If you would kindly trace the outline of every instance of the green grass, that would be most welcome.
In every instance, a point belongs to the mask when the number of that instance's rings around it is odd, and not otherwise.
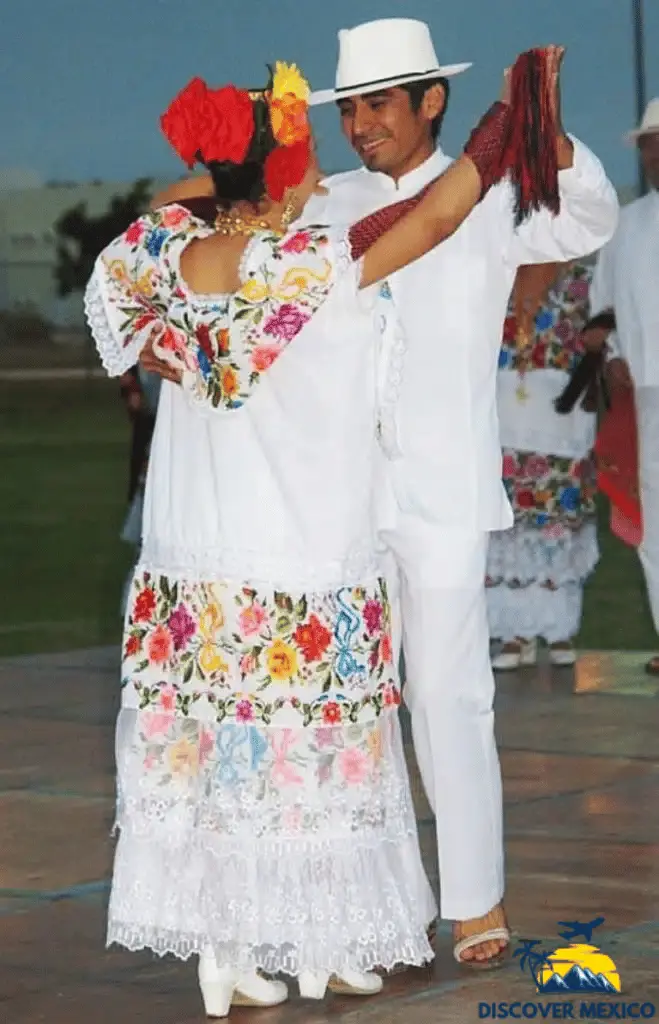
[[[115,381],[95,380],[69,383],[0,383],[0,655],[55,651],[118,642],[120,631],[118,608],[122,583],[131,561],[132,549],[118,538],[124,515],[130,430]],[[593,649],[654,649],[657,641],[646,605],[642,576],[636,555],[608,533],[606,509],[602,509],[600,531],[602,562],[587,588],[581,646]]]
[[[601,552],[600,563],[586,586],[582,629],[578,639],[579,646],[583,649],[622,650],[626,649],[647,651],[659,649],[659,645],[649,609],[641,567],[636,551],[624,545],[610,534],[608,525],[609,511],[607,502],[603,498],[599,504],[599,540]]]
[[[0,384],[0,572],[0,655],[62,650],[116,642],[120,634],[119,605],[121,585],[131,561],[132,549],[118,538],[125,512],[130,429],[115,382],[103,380],[66,382]]]

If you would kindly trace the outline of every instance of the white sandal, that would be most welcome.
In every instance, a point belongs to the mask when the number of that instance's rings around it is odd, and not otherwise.
[[[512,938],[508,927],[497,927],[476,934],[470,935],[460,940],[454,945],[453,952],[455,960],[462,966],[478,970],[494,969],[503,965]],[[485,960],[470,959],[464,960],[462,955],[465,951],[488,941],[504,941],[506,944],[500,952]]]

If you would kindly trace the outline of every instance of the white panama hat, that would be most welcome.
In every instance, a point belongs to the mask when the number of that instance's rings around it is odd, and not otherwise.
[[[411,19],[393,18],[368,22],[351,29],[339,30],[339,53],[335,88],[314,92],[310,96],[310,105],[319,105],[355,95],[371,93],[411,82],[437,77],[450,77],[471,67],[470,63],[440,66],[428,27],[424,22]]]
[[[649,102],[644,113],[641,123],[638,128],[631,131],[625,135],[625,139],[629,141],[637,141],[640,137],[650,134],[659,133],[659,96]]]

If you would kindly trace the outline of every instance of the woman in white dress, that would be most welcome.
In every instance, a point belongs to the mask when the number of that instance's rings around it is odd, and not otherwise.
[[[319,173],[307,118],[308,87],[295,68],[279,65],[266,93],[209,89],[197,78],[174,100],[162,122],[166,136],[189,165],[200,158],[213,174],[218,197],[215,223],[208,223],[180,204],[143,216],[101,253],[85,294],[88,320],[106,370],[114,376],[135,363],[146,344],[181,371],[181,385],[163,382],[147,480],[141,556],[134,575],[125,623],[122,671],[122,705],[117,726],[118,840],[109,910],[108,943],[186,958],[196,953],[206,1013],[224,1017],[232,1004],[273,1005],[287,998],[287,986],[262,975],[284,973],[297,978],[301,995],[321,999],[327,987],[354,994],[376,993],[383,983],[373,969],[420,964],[433,958],[426,931],[437,910],[422,864],[398,721],[399,681],[391,656],[390,609],[378,562],[370,510],[375,438],[376,282],[427,251],[456,229],[490,185],[510,107],[497,103],[473,134],[468,149],[413,208],[361,255],[358,236],[324,227],[286,230],[318,185]]]
[[[581,623],[584,584],[597,565],[599,555],[595,517],[595,469],[592,451],[595,442],[596,410],[576,401],[570,412],[560,413],[555,404],[585,352],[582,331],[588,319],[591,268],[581,263],[530,265],[519,270],[510,313],[504,328],[498,379],[498,408],[503,456],[503,480],[516,517],[513,529],[491,534],[488,556],[487,596],[491,638],[500,640],[503,646],[493,659],[493,668],[503,672],[536,663],[539,639],[547,644],[551,664],[570,667],[577,660],[573,642]],[[520,328],[529,335],[529,345],[520,350],[516,342]]]

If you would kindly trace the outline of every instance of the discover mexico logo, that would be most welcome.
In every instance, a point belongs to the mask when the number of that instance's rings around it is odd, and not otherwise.
[[[581,996],[581,1000],[551,999],[546,1001],[479,1003],[479,1020],[503,1020],[646,1020],[655,1018],[655,1006],[651,1003],[629,1002],[614,999],[622,994],[622,982],[616,965],[611,957],[592,944],[593,931],[605,922],[603,916],[586,923],[561,921],[557,924],[568,931],[558,931],[558,935],[568,943],[551,951],[538,949],[541,940],[525,938],[514,952],[522,971],[530,974],[537,993],[555,997],[568,997]]]

